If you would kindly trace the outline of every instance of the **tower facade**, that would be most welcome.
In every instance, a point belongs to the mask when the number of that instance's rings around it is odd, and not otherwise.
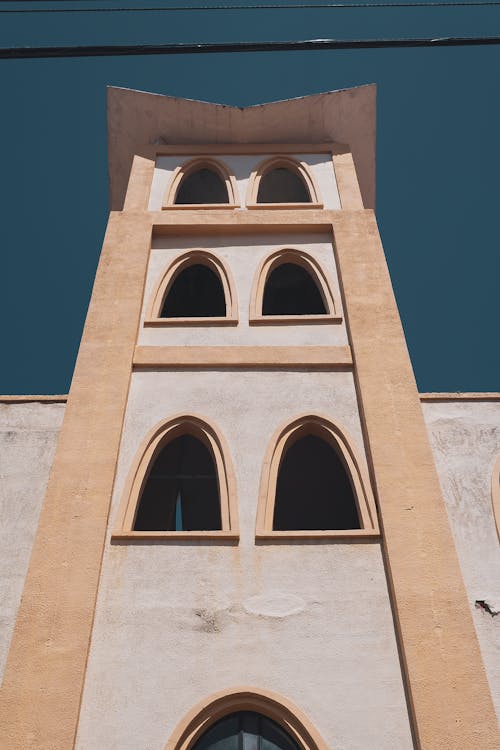
[[[7,661],[1,707],[2,746],[14,750],[154,750],[264,744],[307,750],[493,748],[500,741],[493,701],[433,455],[373,212],[375,121],[374,87],[363,88],[240,110],[116,89],[109,90],[111,212],[74,376],[35,538]]]

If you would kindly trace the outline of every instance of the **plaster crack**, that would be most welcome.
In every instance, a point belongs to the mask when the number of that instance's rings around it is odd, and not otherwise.
[[[494,617],[500,614],[500,610],[495,608],[492,604],[485,600],[475,600],[475,607],[484,611]]]

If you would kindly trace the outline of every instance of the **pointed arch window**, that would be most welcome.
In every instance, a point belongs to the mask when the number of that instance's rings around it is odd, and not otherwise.
[[[316,185],[308,166],[304,161],[300,161],[287,157],[280,156],[267,159],[259,165],[250,177],[246,204],[247,208],[266,207],[298,207],[305,208],[310,207],[321,208]]]
[[[174,173],[164,199],[163,208],[198,208],[202,207],[217,208],[224,208],[233,207],[238,204],[237,197],[237,182],[225,164],[218,160],[206,158],[196,158],[179,167]]]
[[[193,746],[193,750],[300,750],[300,746],[293,740],[281,726],[271,719],[260,713],[248,711],[239,711],[225,716],[212,725],[196,742]]]
[[[148,326],[197,325],[236,325],[238,321],[238,312],[235,286],[229,269],[222,260],[212,253],[202,250],[192,250],[175,259],[166,269],[155,289],[147,309],[144,324]]]
[[[271,539],[276,537],[303,538],[322,536],[339,537],[373,536],[379,534],[375,506],[367,473],[357,457],[352,442],[342,428],[321,417],[308,415],[299,418],[279,431],[272,442],[264,463],[259,500],[256,537],[262,539]]]
[[[165,746],[165,750],[327,750],[327,745],[314,726],[299,708],[283,697],[269,691],[260,690],[253,687],[234,690],[224,690],[200,702],[178,725]]]
[[[300,250],[284,248],[275,252],[261,263],[257,271],[252,290],[249,320],[251,324],[301,323],[342,322],[342,317],[338,314],[328,279],[320,264],[312,257]]]
[[[120,528],[114,537],[141,538],[157,537],[190,538],[220,537],[236,539],[238,534],[234,478],[225,444],[215,430],[200,418],[189,416],[174,419],[156,426],[146,439],[139,451],[129,476],[120,512]]]

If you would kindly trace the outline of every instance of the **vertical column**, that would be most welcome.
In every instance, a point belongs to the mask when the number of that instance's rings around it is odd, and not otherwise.
[[[361,404],[378,493],[385,559],[418,746],[422,750],[489,750],[500,745],[500,738],[487,680],[480,653],[422,413],[415,381],[375,219],[372,211],[351,211],[332,216],[336,248]]]
[[[74,744],[92,626],[109,509],[141,307],[151,235],[151,224],[147,214],[114,213],[110,216],[57,449],[41,514],[11,646],[0,703],[0,747],[11,750],[71,750]]]

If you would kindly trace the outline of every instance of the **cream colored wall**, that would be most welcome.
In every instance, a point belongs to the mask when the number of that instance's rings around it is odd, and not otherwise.
[[[2,677],[9,648],[14,624],[20,601],[41,505],[44,496],[57,439],[65,408],[64,403],[48,403],[30,402],[26,403],[0,403],[0,682]]]
[[[328,235],[282,234],[252,236],[246,235],[217,237],[213,236],[179,237],[158,236],[154,239],[148,269],[138,342],[142,345],[255,345],[344,345],[348,344],[345,323],[249,326],[248,321],[250,298],[253,281],[261,260],[280,247],[294,247],[305,251],[320,263],[328,277],[338,313],[343,313],[331,240]],[[167,267],[180,254],[192,248],[202,248],[211,250],[225,261],[234,278],[239,310],[239,324],[235,327],[189,327],[147,328],[142,327],[146,310],[157,285]]]
[[[500,612],[500,547],[493,517],[491,494],[491,481],[493,465],[500,454],[500,402],[474,401],[427,402],[422,405],[456,546],[470,606],[497,715],[500,721],[500,616],[490,614],[476,605],[476,601],[485,600],[495,612]]]
[[[255,517],[261,466],[271,434],[285,421],[304,411],[320,413],[342,423],[353,436],[358,452],[364,449],[352,376],[347,372],[209,371],[135,372],[132,378],[112,505],[111,532],[132,458],[145,434],[159,420],[178,413],[197,413],[219,428],[228,443],[236,475],[242,541],[237,547],[213,543],[110,543],[106,547],[77,742],[77,750],[138,750],[160,750],[183,715],[202,699],[219,690],[243,684],[276,691],[296,703],[313,722],[330,747],[346,750],[388,749],[409,750],[412,746],[383,565],[379,543],[320,543],[254,544]]]
[[[309,166],[319,192],[318,199],[328,209],[340,209],[340,200],[333,167],[331,153],[323,154],[293,154],[292,158],[304,162]],[[149,210],[156,211],[161,209],[167,189],[170,184],[174,170],[185,162],[190,161],[193,156],[157,156],[150,196]],[[222,161],[236,178],[238,189],[240,205],[245,208],[248,183],[251,174],[263,160],[269,158],[273,154],[231,155],[225,155],[210,157]]]

